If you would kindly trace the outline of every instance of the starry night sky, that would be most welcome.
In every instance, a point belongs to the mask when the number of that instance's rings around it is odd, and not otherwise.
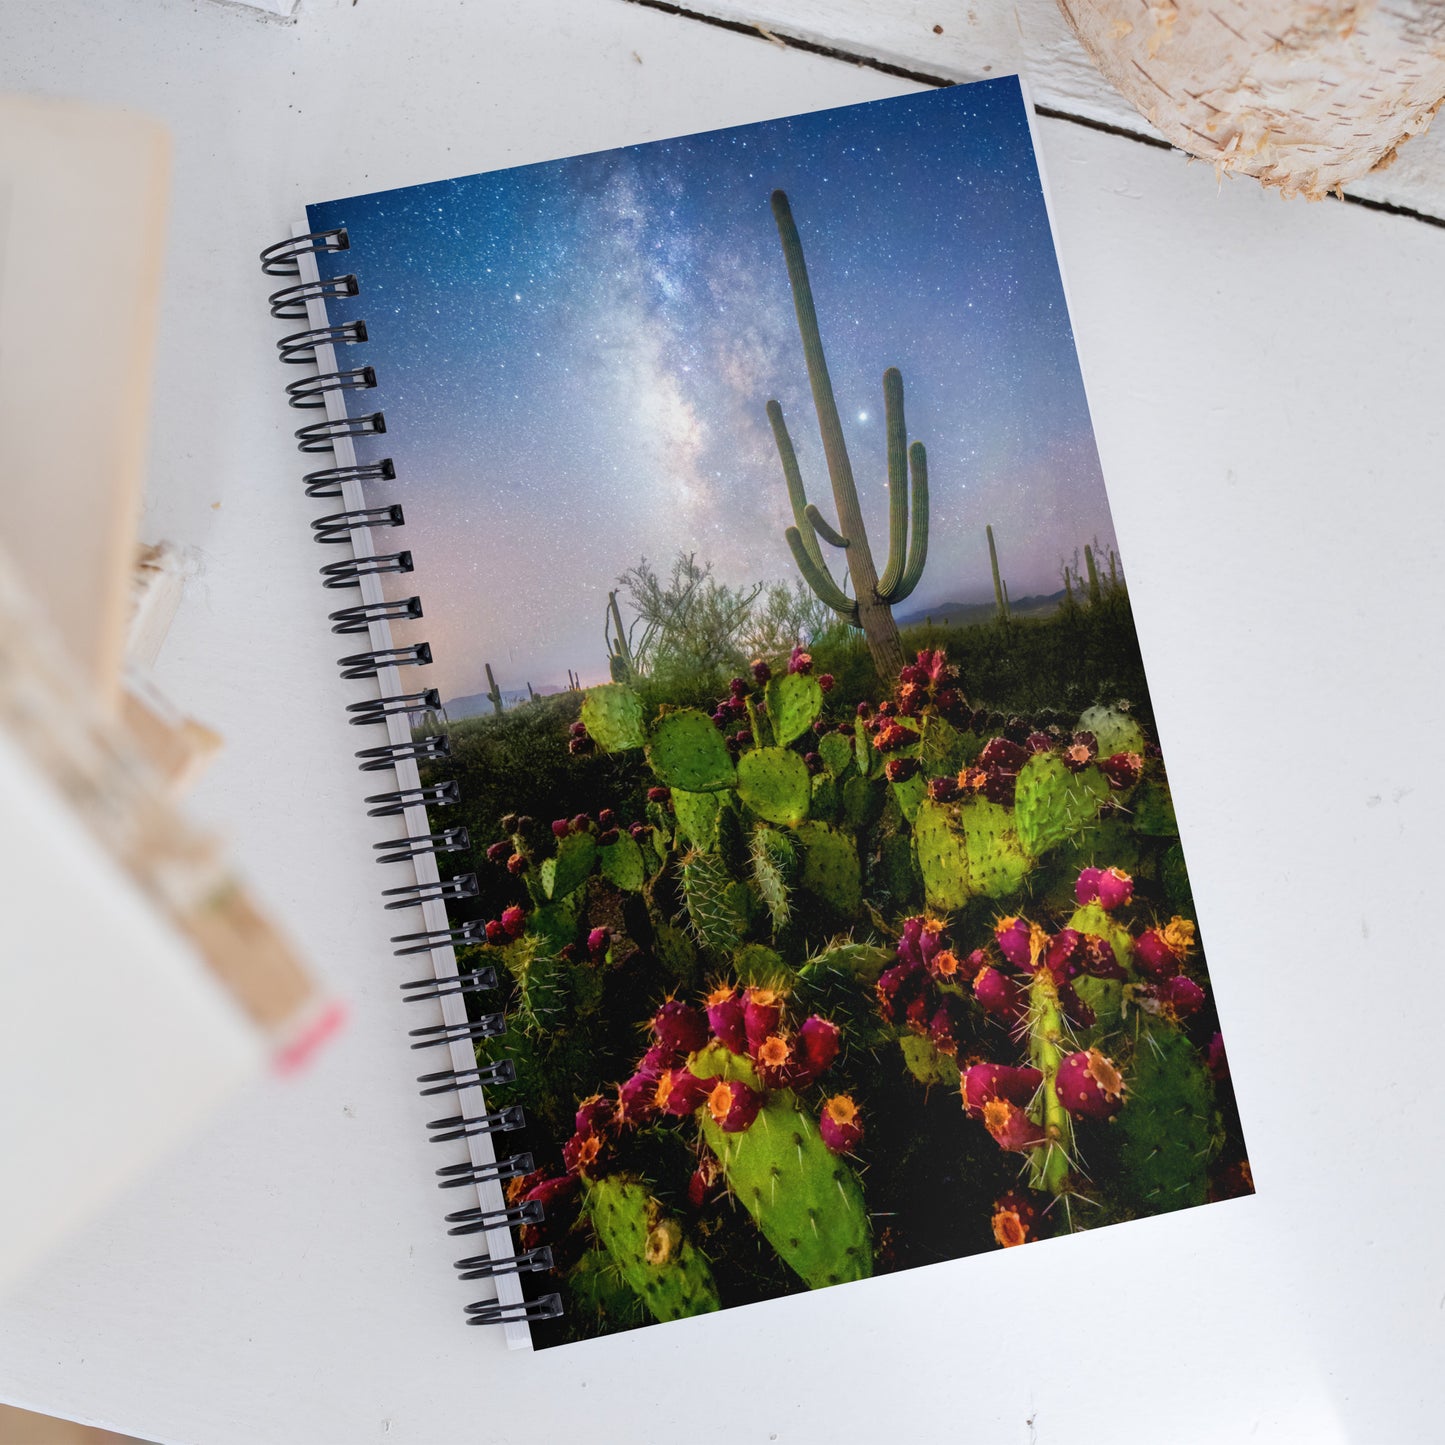
[[[389,433],[364,454],[393,456],[399,476],[373,499],[403,502],[417,574],[401,580],[422,594],[435,661],[427,680],[446,698],[484,690],[488,660],[504,690],[563,686],[569,666],[587,683],[606,680],[602,609],[619,573],[646,557],[663,571],[678,549],[695,552],[731,584],[796,576],[782,532],[792,519],[764,403],[782,402],[811,499],[836,519],[769,193],[786,189],[800,232],[873,553],[880,569],[888,551],[881,373],[892,364],[903,372],[909,435],[928,447],[932,511],[928,569],[902,614],[993,595],[984,526],[993,524],[1012,598],[1058,590],[1060,561],[1092,539],[1115,544],[1020,90],[1003,79],[312,206],[311,229],[347,225],[362,295],[333,309],[332,320],[365,317],[371,343],[345,351],[342,365],[374,364],[380,384],[350,410],[385,409]]]

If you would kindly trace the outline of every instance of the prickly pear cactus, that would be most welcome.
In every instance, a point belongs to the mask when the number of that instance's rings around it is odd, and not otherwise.
[[[725,1133],[703,1109],[699,1114],[703,1136],[721,1166],[730,1189],[777,1253],[811,1289],[864,1278],[872,1273],[871,1226],[859,1183],[851,1168],[823,1144],[816,1122],[788,1088],[772,1091],[753,1123],[740,1133]],[[747,1061],[715,1048],[703,1051],[690,1066],[701,1077],[716,1073],[758,1086],[758,1078]]]
[[[1020,770],[1016,786],[1015,813],[1018,835],[1025,852],[1034,859],[1069,839],[1095,818],[1109,791],[1108,783],[1097,767],[1090,766],[1076,774],[1070,771],[1061,757],[1053,753],[1034,753]]]
[[[914,837],[918,864],[928,905],[945,913],[964,907],[974,892],[970,885],[968,851],[964,837],[954,828],[948,807],[925,799],[920,805],[914,823]]]
[[[603,752],[616,752],[644,746],[642,702],[630,687],[615,682],[590,688],[584,695],[581,710],[581,719],[593,741]]]
[[[640,892],[646,881],[646,870],[642,851],[637,842],[628,834],[622,832],[614,843],[600,847],[598,851],[599,867],[601,874],[620,889],[631,892]]]
[[[804,859],[800,877],[800,885],[827,903],[844,917],[856,916],[862,905],[861,876],[856,844],[850,835],[817,821],[808,821],[798,826],[795,832],[804,849]]]
[[[796,753],[778,747],[757,749],[744,754],[737,765],[737,789],[739,798],[767,822],[795,827],[807,817],[811,792],[811,781],[805,761]]]
[[[776,745],[784,748],[808,730],[821,713],[823,705],[823,692],[814,676],[799,673],[777,676],[766,684],[765,699]]]
[[[834,778],[840,778],[850,767],[853,760],[853,747],[849,737],[835,732],[830,732],[823,735],[818,741],[817,748],[825,766]]]
[[[680,867],[682,887],[687,911],[695,936],[706,947],[720,954],[729,954],[742,940],[745,924],[734,899],[734,882],[721,860],[712,854],[694,851],[683,858]]]
[[[707,1259],[686,1239],[678,1220],[666,1214],[641,1181],[620,1175],[587,1182],[587,1212],[599,1240],[620,1271],[623,1279],[657,1321],[675,1320],[719,1309],[722,1303]]]
[[[975,798],[961,805],[958,814],[968,859],[968,879],[973,890],[987,898],[1003,899],[1018,891],[1031,865],[1013,825],[1013,818],[1009,810],[984,798]]]
[[[1186,1034],[1168,1027],[1147,1027],[1141,1030],[1135,1051],[1126,1105],[1116,1122],[1123,1136],[1121,1155],[1126,1196],[1140,1214],[1153,1214],[1204,1204],[1207,1196],[1207,1169],[1217,1141],[1212,1080]]]
[[[684,839],[694,847],[706,851],[714,849],[717,843],[718,816],[722,794],[716,792],[694,793],[678,788],[672,788],[671,795],[677,827]]]
[[[1079,719],[1078,729],[1093,733],[1096,739],[1099,757],[1104,758],[1123,752],[1143,754],[1145,747],[1144,734],[1137,720],[1128,713],[1116,708],[1100,705],[1088,709]]]
[[[731,787],[734,782],[733,764],[721,735],[709,716],[695,709],[681,709],[667,714],[659,720],[647,745],[647,762],[663,783],[692,792],[708,792]]]
[[[790,881],[796,869],[796,849],[787,836],[773,828],[760,826],[753,831],[750,842],[750,867],[753,883],[767,911],[775,932],[785,927],[791,916],[790,898],[791,894]]]
[[[591,873],[596,860],[597,846],[593,834],[586,832],[570,833],[558,841],[556,854],[542,863],[540,871],[544,890],[548,899],[563,899],[582,884]]]

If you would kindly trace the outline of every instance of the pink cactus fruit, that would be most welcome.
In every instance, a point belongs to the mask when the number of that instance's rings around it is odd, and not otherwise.
[[[1209,1072],[1216,1081],[1222,1083],[1227,1082],[1230,1076],[1228,1059],[1222,1033],[1216,1030],[1211,1037],[1207,1046],[1206,1061]]]
[[[825,673],[818,676],[817,680],[820,688],[825,693],[830,692],[835,684],[835,679],[833,675],[829,673]]]
[[[771,1034],[763,1039],[752,1053],[761,1080],[767,1087],[780,1087],[786,1082],[790,1074],[794,1047],[780,1034]]]
[[[562,1151],[562,1162],[568,1171],[575,1174],[584,1174],[597,1167],[603,1162],[605,1145],[603,1137],[596,1134],[576,1133],[564,1145]]]
[[[863,1124],[858,1106],[849,1095],[841,1094],[830,1098],[825,1102],[819,1117],[819,1130],[823,1143],[834,1154],[853,1153],[863,1136]]]
[[[1137,784],[1145,767],[1141,754],[1130,752],[1121,752],[1101,761],[1099,767],[1114,790],[1126,790]]]
[[[618,1123],[625,1127],[634,1127],[647,1123],[657,1115],[656,1088],[661,1075],[661,1069],[642,1067],[619,1087],[616,1116]]]
[[[927,1037],[940,1053],[953,1057],[957,1055],[961,1035],[966,1027],[967,1015],[965,1002],[956,995],[948,994],[941,997],[935,1010],[928,1020]]]
[[[1112,911],[1129,903],[1133,894],[1133,878],[1118,868],[1110,867],[1100,873],[1098,883],[1098,902],[1105,911]]]
[[[904,757],[890,759],[886,762],[884,771],[888,781],[892,783],[902,783],[908,781],[920,772],[920,764],[916,758]]]
[[[837,1025],[814,1014],[805,1020],[795,1036],[793,1059],[793,1081],[801,1084],[812,1082],[830,1067],[839,1053],[841,1044],[841,1032]]]
[[[723,984],[716,988],[706,997],[705,1004],[709,1027],[717,1040],[734,1053],[746,1052],[747,1042],[743,1001],[733,985]]]
[[[943,983],[958,983],[963,976],[963,965],[951,949],[942,948],[934,952],[925,965],[930,975],[937,981]]]
[[[530,865],[530,859],[523,853],[513,853],[506,859],[506,866],[509,873],[514,876],[519,876],[526,872]]]
[[[653,1102],[660,1112],[672,1117],[684,1117],[694,1112],[707,1098],[718,1081],[716,1077],[700,1079],[684,1067],[665,1070],[656,1083]]]
[[[606,955],[610,942],[610,931],[604,927],[596,927],[589,931],[586,945],[589,958],[595,962],[601,961]]]
[[[508,938],[513,939],[519,937],[526,929],[526,912],[518,905],[511,905],[503,911],[499,921]]]
[[[1060,1102],[1075,1120],[1106,1120],[1116,1115],[1124,1103],[1125,1082],[1116,1065],[1095,1047],[1069,1054],[1060,1064],[1053,1085]]]
[[[502,924],[496,920],[488,920],[485,925],[485,935],[488,943],[495,946],[507,943],[507,934]]]
[[[551,824],[551,830],[554,836],[560,839],[566,836],[570,830],[570,821],[564,818],[554,820]]]
[[[1192,1017],[1203,1008],[1206,997],[1203,988],[1187,976],[1181,973],[1161,981],[1153,986],[1154,997],[1159,1011],[1177,1021]]]
[[[764,1101],[764,1095],[741,1081],[719,1081],[712,1087],[705,1102],[712,1120],[725,1132],[734,1133],[744,1131],[753,1123]]]
[[[986,1014],[1009,1024],[1013,1023],[1026,1006],[1025,992],[1015,980],[986,962],[973,977],[973,989],[975,998]]]
[[[718,1191],[722,1175],[721,1167],[711,1154],[704,1154],[699,1159],[698,1164],[690,1178],[687,1191],[689,1202],[694,1208],[702,1208],[715,1196]]]
[[[1030,754],[1025,747],[1004,737],[995,737],[984,747],[977,760],[977,765],[986,770],[998,769],[1005,772],[1016,774],[1028,760]]]
[[[897,1023],[905,1017],[909,1009],[924,993],[928,986],[927,974],[918,964],[900,963],[882,972],[875,986],[880,1010],[887,1022]]]
[[[1075,896],[1078,903],[1083,907],[1099,899],[1099,885],[1103,870],[1095,867],[1087,867],[1081,870],[1075,886]]]
[[[795,645],[792,650],[788,664],[788,673],[793,674],[807,674],[811,673],[813,662],[811,655],[803,650],[801,646]]]
[[[1021,1191],[1009,1190],[995,1201],[991,1222],[994,1239],[1003,1248],[1013,1247],[1037,1240],[1042,1212],[1040,1205]]]
[[[1044,954],[1044,963],[1056,984],[1063,985],[1084,971],[1086,949],[1085,936],[1073,928],[1064,928],[1050,939]]]
[[[1149,979],[1162,980],[1172,977],[1179,972],[1180,961],[1165,941],[1162,930],[1156,927],[1151,927],[1144,930],[1134,941],[1133,957],[1135,965],[1139,972]]]
[[[532,1183],[532,1176],[526,1176],[527,1188],[515,1198],[508,1194],[509,1202],[541,1207],[542,1220],[525,1223],[518,1232],[523,1249],[538,1248],[549,1236],[554,1239],[571,1227],[579,1207],[577,1174],[569,1173]]]
[[[772,671],[767,662],[761,659],[755,659],[749,666],[756,683],[760,685],[767,683],[771,679]]]
[[[688,1055],[704,1047],[709,1037],[708,1021],[700,1011],[676,999],[664,1003],[653,1017],[652,1032],[658,1047],[667,1051],[673,1059]]]
[[[972,1065],[961,1072],[960,1093],[966,1112],[975,1119],[982,1119],[984,1109],[991,1100],[1000,1100],[1019,1105],[1028,1105],[1044,1077],[1039,1070],[1028,1066],[1014,1066],[985,1062]]]
[[[753,1054],[765,1039],[777,1032],[782,1010],[782,996],[773,990],[753,986],[746,989],[743,996],[744,1029],[748,1053]]]
[[[1082,962],[1083,971],[1087,976],[1102,979],[1127,980],[1128,974],[1119,964],[1113,947],[1109,940],[1098,935],[1085,935]]]
[[[486,849],[486,856],[489,862],[496,863],[503,863],[511,853],[513,847],[509,839],[493,843]]]
[[[1025,1108],[1004,1099],[993,1098],[983,1106],[982,1121],[997,1144],[1006,1151],[1025,1151],[1045,1141],[1046,1136],[1042,1128],[1031,1120]]]
[[[616,1121],[617,1109],[614,1101],[599,1093],[591,1095],[579,1102],[575,1120],[575,1128],[578,1134],[602,1133],[613,1127]]]
[[[1005,960],[1015,968],[1024,972],[1031,971],[1033,964],[1033,928],[1024,918],[1011,916],[998,921],[994,930],[995,939]]]

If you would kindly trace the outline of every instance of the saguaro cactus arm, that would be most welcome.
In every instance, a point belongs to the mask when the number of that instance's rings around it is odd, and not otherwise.
[[[914,442],[908,452],[912,480],[911,489],[911,536],[907,563],[902,577],[888,600],[893,603],[904,600],[912,594],[921,578],[926,563],[928,543],[929,500],[926,450],[922,442]]]
[[[815,531],[834,547],[845,549],[850,545],[849,540],[836,532],[823,516],[817,507],[810,503],[805,509],[805,514]]]

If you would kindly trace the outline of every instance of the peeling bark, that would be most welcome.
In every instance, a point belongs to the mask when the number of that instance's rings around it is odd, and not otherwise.
[[[1426,130],[1445,97],[1445,4],[1440,0],[1353,0],[1058,0],[1061,11],[1105,77],[1173,144],[1213,164],[1219,174],[1248,174],[1288,195],[1316,199],[1392,162],[1401,143]]]

